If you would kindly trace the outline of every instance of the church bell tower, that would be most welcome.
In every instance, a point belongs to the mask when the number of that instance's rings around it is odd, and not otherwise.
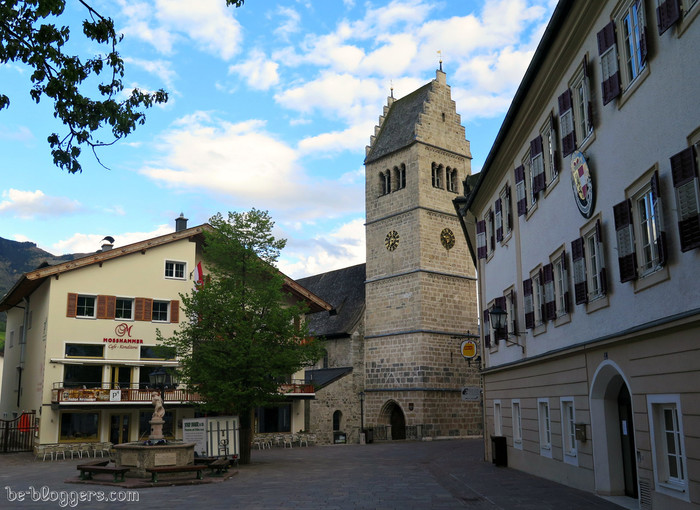
[[[366,218],[365,413],[367,425],[387,426],[393,440],[417,436],[459,436],[481,434],[481,408],[479,402],[462,400],[462,388],[480,386],[475,364],[470,368],[460,352],[461,341],[468,332],[477,334],[476,273],[452,201],[463,192],[463,181],[471,172],[470,148],[444,73],[440,68],[432,81],[400,99],[389,98],[366,152]]]

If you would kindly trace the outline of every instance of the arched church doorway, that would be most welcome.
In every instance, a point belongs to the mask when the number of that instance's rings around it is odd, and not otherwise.
[[[405,416],[400,406],[394,401],[389,401],[383,406],[382,413],[385,423],[387,420],[391,427],[391,440],[401,440],[406,439],[406,427]]]
[[[632,401],[629,383],[621,370],[613,361],[605,360],[598,368],[593,378],[590,394],[591,414],[591,427],[595,472],[596,491],[602,495],[625,495],[632,498],[638,498],[636,456]]]

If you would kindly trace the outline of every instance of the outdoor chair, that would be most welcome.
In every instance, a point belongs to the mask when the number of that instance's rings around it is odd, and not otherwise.
[[[55,456],[54,460],[58,460],[59,456],[60,455],[61,455],[63,460],[66,460],[65,454],[68,447],[67,445],[62,445],[58,444],[60,445],[55,446],[54,454]]]

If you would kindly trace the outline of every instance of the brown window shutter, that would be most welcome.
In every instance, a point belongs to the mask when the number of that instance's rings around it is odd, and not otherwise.
[[[116,314],[116,297],[114,296],[107,296],[106,311],[107,319],[114,319]]]
[[[502,206],[502,202],[501,198],[496,200],[494,207],[495,209],[496,239],[500,243],[503,239],[503,221]]]
[[[172,300],[170,303],[170,322],[173,323],[179,323],[179,300]]]
[[[576,304],[583,304],[587,303],[587,286],[586,269],[584,253],[584,239],[580,237],[571,242],[574,282],[574,298]]]
[[[517,211],[519,217],[527,213],[527,202],[525,176],[525,170],[524,165],[519,165],[515,170],[516,195],[517,203]]]
[[[661,35],[680,19],[680,15],[679,0],[666,0],[659,5],[656,10],[657,16],[657,23],[659,35]]]
[[[107,296],[103,295],[98,295],[96,301],[97,301],[96,308],[96,319],[106,319],[107,317],[106,308],[107,310]]]
[[[77,301],[78,293],[68,293],[67,298],[67,308],[66,317],[76,317],[77,311]]]
[[[572,153],[576,147],[576,141],[573,114],[573,106],[571,90],[568,89],[558,97],[559,114],[562,142],[562,155],[565,157]],[[568,114],[571,120],[567,123],[564,118]],[[566,128],[568,131],[564,131]]]
[[[602,30],[597,33],[598,47],[602,70],[602,92],[603,104],[606,105],[621,93],[621,83],[615,38],[615,28],[614,21],[610,21]]]
[[[679,236],[681,251],[685,252],[700,247],[700,211],[698,205],[700,201],[698,194],[699,187],[696,158],[692,145],[670,158],[673,183],[676,195]]]
[[[485,220],[481,220],[476,222],[477,242],[477,255],[478,259],[486,258],[488,251],[486,241],[486,224]]]
[[[631,200],[627,199],[615,205],[613,209],[617,241],[618,260],[620,273],[620,281],[625,282],[635,280],[637,276],[637,266],[632,219]]]
[[[144,321],[144,313],[143,315],[144,307],[144,302],[145,298],[136,298],[134,304],[134,319],[137,321]]]
[[[543,266],[542,271],[543,276],[542,278],[544,289],[545,302],[544,305],[544,314],[543,316],[545,320],[552,320],[556,319],[556,302],[554,284],[554,275],[553,264],[550,263]]]
[[[152,299],[144,298],[143,311],[143,320],[146,321],[152,321],[153,301]]]

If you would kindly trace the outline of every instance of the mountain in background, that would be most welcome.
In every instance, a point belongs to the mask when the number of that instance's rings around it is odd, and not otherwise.
[[[82,253],[57,256],[51,254],[37,247],[36,243],[28,242],[19,242],[5,239],[0,236],[0,297],[4,296],[24,273],[34,270],[44,263],[52,265],[71,260],[87,255]],[[6,314],[0,312],[0,331],[4,331]]]

